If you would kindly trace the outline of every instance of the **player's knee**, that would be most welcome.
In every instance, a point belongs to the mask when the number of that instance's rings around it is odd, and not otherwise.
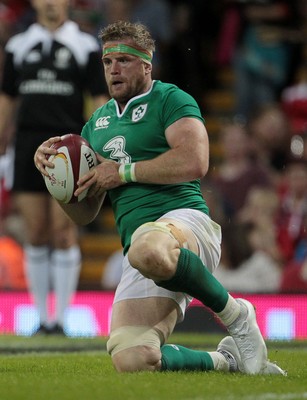
[[[178,250],[177,241],[173,236],[170,229],[166,227],[166,224],[158,222],[142,224],[134,233],[131,240],[131,245],[128,253],[128,257],[130,264],[146,277],[156,281],[169,279],[173,275],[177,265],[178,257],[176,250]]]
[[[133,266],[139,264],[150,266],[151,264],[155,264],[161,262],[161,250],[159,253],[157,245],[152,239],[150,233],[145,233],[135,241],[131,245],[129,251],[129,260]]]
[[[149,371],[153,371],[160,368],[160,364],[161,354],[160,350],[161,342],[164,341],[162,334],[158,329],[148,326],[123,326],[111,332],[110,337],[107,343],[107,349],[112,358],[115,369],[119,372],[131,372],[147,370]]]
[[[127,372],[150,371],[154,371],[160,369],[160,365],[161,353],[159,349],[146,346],[138,346],[121,351],[113,356],[112,359],[113,364],[117,372]]]
[[[128,259],[131,266],[139,270],[140,273],[146,277],[155,280],[165,280],[170,278],[174,273],[176,265],[176,261],[172,263],[171,255],[171,251],[169,251],[163,246],[158,247],[150,238],[150,234],[145,234],[132,244],[128,252]]]
[[[172,224],[167,222],[159,221],[154,222],[149,222],[142,225],[136,229],[131,238],[131,245],[128,254],[128,258],[131,265],[138,270],[145,276],[155,281],[166,280],[172,277],[176,269],[181,247],[188,247],[187,239],[181,230]]]

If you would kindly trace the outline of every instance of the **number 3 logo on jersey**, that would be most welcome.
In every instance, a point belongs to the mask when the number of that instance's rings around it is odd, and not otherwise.
[[[126,142],[124,137],[122,136],[116,136],[106,143],[103,148],[103,151],[109,151],[110,153],[110,158],[117,161],[117,162],[124,163],[130,163],[131,161],[131,156],[127,153],[125,151],[125,144]]]

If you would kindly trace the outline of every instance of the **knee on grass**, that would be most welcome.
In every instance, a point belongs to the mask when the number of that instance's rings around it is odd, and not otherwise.
[[[154,328],[147,326],[123,326],[113,331],[112,331],[107,344],[107,349],[112,358],[113,364],[118,372],[131,372],[147,370],[153,371],[160,368],[161,353],[160,349],[161,343],[161,332]]]
[[[112,361],[115,368],[117,372],[126,372],[149,371],[155,371],[161,369],[161,353],[159,349],[154,348],[147,346],[138,346],[136,347],[130,348],[119,352],[112,356]]]

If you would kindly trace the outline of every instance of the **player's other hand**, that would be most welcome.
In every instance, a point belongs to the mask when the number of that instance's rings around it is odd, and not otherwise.
[[[53,155],[57,154],[57,150],[51,147],[53,144],[61,140],[61,136],[55,136],[57,137],[52,137],[42,143],[37,149],[34,155],[34,163],[36,167],[43,175],[48,176],[48,174],[45,168],[47,166],[51,168],[55,167],[54,166],[52,162],[48,161],[47,156]]]

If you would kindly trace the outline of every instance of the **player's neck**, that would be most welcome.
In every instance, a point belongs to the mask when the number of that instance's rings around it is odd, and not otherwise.
[[[150,76],[144,85],[143,89],[138,93],[135,93],[134,96],[129,98],[130,99],[125,99],[125,101],[121,101],[120,99],[116,99],[118,105],[121,112],[124,110],[128,102],[132,99],[143,94],[147,93],[150,89],[153,83],[153,81]]]

